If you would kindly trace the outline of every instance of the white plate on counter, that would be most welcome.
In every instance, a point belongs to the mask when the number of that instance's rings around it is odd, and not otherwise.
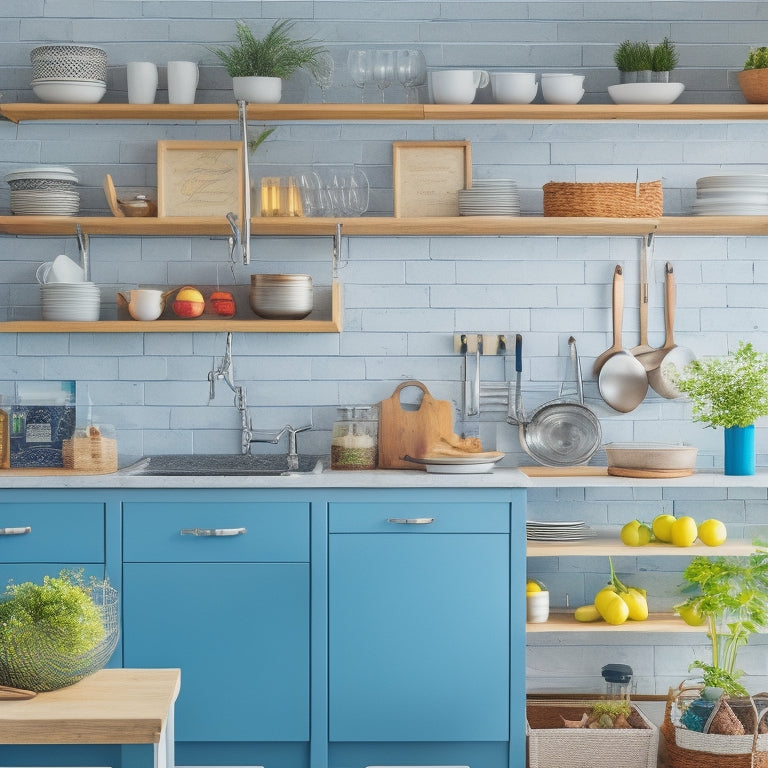
[[[505,454],[501,452],[485,452],[476,455],[470,454],[461,457],[445,456],[424,457],[418,459],[408,456],[404,457],[408,461],[425,465],[426,472],[449,474],[475,474],[491,472],[497,462],[503,458]]]

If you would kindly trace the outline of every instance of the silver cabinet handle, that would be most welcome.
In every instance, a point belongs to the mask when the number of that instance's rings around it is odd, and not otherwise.
[[[4,536],[23,535],[31,533],[31,529],[30,525],[25,527],[10,527],[0,528],[0,535]]]
[[[246,527],[240,528],[213,529],[205,528],[180,529],[180,535],[207,536],[236,536],[246,534]]]
[[[434,517],[424,517],[422,518],[387,518],[387,523],[402,524],[410,524],[423,525],[430,524],[434,522]]]

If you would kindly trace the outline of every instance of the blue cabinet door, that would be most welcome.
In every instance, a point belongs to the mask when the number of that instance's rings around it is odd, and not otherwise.
[[[176,741],[242,741],[307,741],[309,737],[309,564],[305,563],[128,563],[124,564],[124,663],[126,667],[181,667],[181,690],[176,709]]]
[[[332,533],[329,538],[329,728],[330,741],[507,741],[509,737],[509,695],[510,577],[509,536],[504,534],[426,533],[425,526],[399,527],[397,533]]]

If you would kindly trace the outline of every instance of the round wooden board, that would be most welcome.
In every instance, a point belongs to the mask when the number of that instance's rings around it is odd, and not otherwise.
[[[608,467],[608,474],[615,476],[637,478],[676,478],[689,476],[695,473],[693,469],[650,470],[615,467]]]

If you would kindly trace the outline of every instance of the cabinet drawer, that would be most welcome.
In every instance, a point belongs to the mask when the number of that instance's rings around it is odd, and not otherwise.
[[[332,503],[329,507],[329,533],[510,533],[510,506],[504,502],[482,503]]]
[[[197,503],[138,502],[124,504],[124,560],[136,562],[309,562],[309,505],[305,503],[227,503],[223,501]],[[208,532],[218,532],[219,535],[204,535]]]
[[[103,563],[105,554],[104,504],[97,503],[0,503],[0,529],[7,532],[0,535],[0,563],[17,563],[64,562],[71,563]],[[18,529],[29,532],[12,533]]]

